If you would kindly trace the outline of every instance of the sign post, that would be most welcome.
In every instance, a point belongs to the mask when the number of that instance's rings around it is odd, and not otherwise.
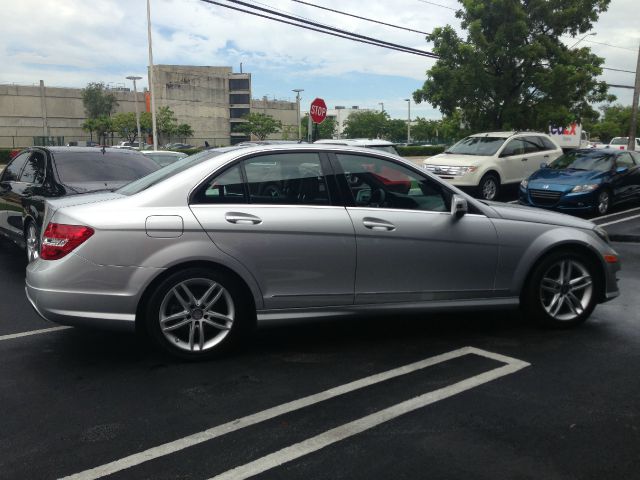
[[[312,124],[320,124],[325,120],[327,112],[327,108],[326,104],[324,100],[320,98],[315,98],[311,104],[310,109],[308,135],[310,143],[313,141]]]

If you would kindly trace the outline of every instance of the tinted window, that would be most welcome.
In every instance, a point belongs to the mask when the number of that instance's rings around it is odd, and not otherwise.
[[[187,156],[183,154],[176,154],[154,153],[149,154],[145,154],[145,156],[151,159],[161,167],[163,167],[173,163],[179,159]]]
[[[619,167],[626,167],[631,168],[636,165],[634,161],[629,153],[624,153],[620,155],[619,155],[616,160],[616,166]]]
[[[407,168],[390,161],[373,157],[357,155],[337,154],[338,159],[345,173],[347,183],[353,197],[353,201],[356,206],[374,208],[389,208],[445,212],[450,210],[450,192],[431,179],[420,176]]]
[[[543,149],[543,148],[539,141],[538,142],[538,137],[532,136],[528,136],[521,138],[522,143],[523,142],[525,153],[534,153],[539,151]]]
[[[571,152],[561,156],[549,164],[549,168],[556,169],[593,170],[602,171],[609,171],[613,165],[613,154],[596,150],[587,152],[581,151]]]
[[[543,145],[545,150],[554,150],[558,148],[551,140],[546,137],[544,137],[540,136],[535,138],[539,139],[542,143]]]
[[[122,182],[129,182],[142,177],[157,170],[158,166],[151,160],[140,154],[117,152],[109,150],[103,153],[101,148],[90,152],[86,151],[78,152],[67,151],[55,152],[54,157],[56,169],[62,183]]]
[[[627,145],[628,143],[628,137],[616,137],[612,139],[610,143],[612,145]]]
[[[503,145],[505,138],[493,137],[467,137],[449,148],[445,153],[451,153],[469,155],[489,156],[495,154],[499,148]]]
[[[250,113],[250,109],[246,108],[231,108],[230,111],[230,118],[232,118],[236,119],[241,118],[249,114]]]
[[[283,153],[279,154],[265,155],[245,160],[243,164],[248,186],[250,203],[263,204],[282,204],[329,205],[330,201],[327,188],[320,164],[319,153]]]
[[[526,146],[522,139],[514,139],[509,142],[501,153],[501,156],[505,157],[509,156],[518,155],[523,155],[526,151]]]
[[[229,99],[229,103],[232,104],[249,104],[250,102],[250,95],[248,94],[230,94]]]
[[[195,194],[194,199],[194,203],[210,203],[214,204],[223,203],[246,203],[246,200],[240,167],[241,166],[237,165],[225,171],[210,181]]]
[[[247,90],[250,88],[249,79],[230,79],[229,82],[229,89],[232,90]]]
[[[20,173],[28,158],[31,152],[25,152],[15,157],[8,165],[3,172],[2,181],[17,181],[19,177]]]
[[[45,156],[43,152],[35,151],[29,158],[25,165],[20,178],[20,182],[39,184],[43,182],[45,174]]]
[[[634,160],[636,165],[640,164],[640,154],[636,152],[632,151],[631,151],[629,152],[628,152],[632,157]]]

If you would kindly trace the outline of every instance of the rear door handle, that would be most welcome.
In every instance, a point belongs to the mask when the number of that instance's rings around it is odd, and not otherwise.
[[[225,215],[225,220],[230,223],[237,224],[259,224],[263,222],[259,217],[252,215],[244,213],[238,212],[227,212]]]
[[[366,228],[377,231],[392,231],[396,229],[395,225],[380,219],[368,217],[363,218],[363,224]]]

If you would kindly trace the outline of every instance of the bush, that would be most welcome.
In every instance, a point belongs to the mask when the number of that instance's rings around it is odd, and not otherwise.
[[[443,145],[429,145],[427,146],[397,146],[396,148],[401,156],[432,156],[443,152],[447,147]]]
[[[0,165],[5,165],[16,155],[14,154],[18,152],[22,149],[4,148],[0,148]]]

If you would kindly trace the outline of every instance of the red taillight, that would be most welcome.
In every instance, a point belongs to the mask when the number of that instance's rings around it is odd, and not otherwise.
[[[59,259],[65,256],[84,242],[93,235],[94,231],[92,228],[84,226],[49,223],[46,228],[43,236],[40,257],[45,260],[54,260]]]

